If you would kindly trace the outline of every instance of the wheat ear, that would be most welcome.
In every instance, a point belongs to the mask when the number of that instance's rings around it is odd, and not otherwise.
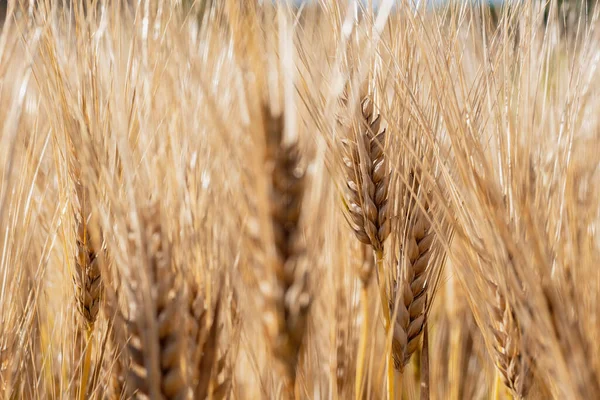
[[[414,172],[409,175],[413,193],[407,193],[408,200],[405,207],[405,213],[407,221],[406,234],[402,242],[399,278],[394,286],[393,293],[393,301],[389,303],[390,313],[394,313],[395,301],[400,295],[394,323],[394,330],[392,344],[395,368],[402,372],[413,353],[417,350],[425,321],[425,316],[428,288],[427,274],[433,250],[434,233],[427,215],[429,208],[428,203],[418,205],[412,198],[413,194],[419,193],[419,183]]]
[[[92,346],[93,341],[92,337],[96,320],[98,315],[102,288],[101,274],[99,262],[90,240],[85,224],[80,224],[78,229],[77,248],[77,255],[75,265],[74,279],[76,291],[76,298],[78,309],[82,316],[85,329],[85,348],[80,387],[79,399],[82,400],[87,397],[87,384],[91,368]]]
[[[146,275],[149,287],[145,288],[142,283],[135,289],[140,297],[147,296],[144,301],[139,301],[127,323],[130,338],[127,344],[127,353],[131,360],[131,364],[127,376],[126,388],[130,395],[143,394],[151,398],[182,399],[187,396],[188,387],[182,367],[183,355],[185,348],[185,335],[181,327],[185,320],[182,311],[185,310],[179,283],[176,278],[171,253],[171,247],[161,229],[157,207],[153,207],[140,214],[141,244],[146,265],[140,265],[145,270],[138,273]]]
[[[425,188],[420,185],[422,177],[418,168],[411,168],[409,172],[404,193],[405,198],[402,210],[404,217],[401,221],[403,225],[400,243],[397,276],[393,277],[392,295],[388,305],[390,314],[394,315],[392,339],[392,353],[394,361],[394,366],[398,373],[397,383],[401,389],[404,368],[415,351],[419,348],[423,330],[427,319],[428,297],[436,281],[430,273],[434,263],[433,259],[434,251],[433,245],[435,237],[431,224],[432,213]]]
[[[311,298],[308,289],[307,274],[298,268],[298,257],[301,251],[298,242],[299,225],[304,187],[304,174],[299,167],[299,152],[296,143],[288,145],[283,143],[284,121],[283,116],[274,116],[266,107],[264,113],[267,148],[266,159],[267,171],[269,175],[269,200],[270,218],[273,234],[276,255],[273,261],[274,275],[269,284],[261,284],[261,292],[265,301],[265,310],[263,322],[274,356],[284,367],[284,372],[288,394],[294,389],[299,352],[304,337],[307,318]]]
[[[391,232],[391,225],[388,214],[388,200],[389,180],[387,168],[387,159],[383,151],[386,131],[380,130],[381,118],[374,115],[374,107],[372,101],[365,97],[361,104],[361,113],[358,131],[355,136],[354,141],[346,139],[342,141],[344,149],[343,163],[347,189],[345,201],[348,221],[358,240],[363,243],[371,246],[374,252],[378,272],[378,276],[382,278],[379,284],[382,305],[388,305],[388,296],[383,278],[383,256],[384,242]],[[368,287],[373,274],[373,268],[361,268],[358,272],[361,283],[361,306],[364,317],[359,342],[359,353],[357,359],[357,366],[355,394],[357,399],[362,396],[362,387],[363,367],[365,362],[368,330],[367,320],[368,316],[368,301],[367,297]],[[388,394],[393,397],[393,370],[388,366]],[[390,318],[387,306],[383,306],[386,330],[389,330]]]
[[[361,118],[360,125],[354,141],[346,139],[342,140],[344,151],[343,158],[347,188],[346,203],[350,225],[359,241],[372,247],[375,252],[382,252],[385,239],[389,236],[391,226],[388,215],[388,191],[389,185],[387,171],[387,160],[383,151],[386,133],[385,129],[380,130],[381,118],[373,115],[373,103],[368,99],[364,99],[361,105]],[[369,283],[373,270],[364,270],[359,275],[361,281]]]
[[[498,287],[494,284],[490,282],[495,292],[495,303],[492,310],[493,326],[491,327],[494,340],[494,349],[495,363],[504,384],[511,392],[514,398],[518,399],[522,399],[526,397],[532,382],[532,375],[529,367],[530,363],[520,351],[522,346],[521,331],[512,309]]]
[[[100,265],[94,247],[91,242],[89,233],[85,224],[81,223],[78,228],[77,247],[77,255],[75,265],[74,281],[76,290],[76,296],[78,309],[82,316],[87,330],[92,330],[98,316],[102,290],[102,283]]]
[[[75,218],[77,222],[77,231],[76,236],[77,254],[75,258],[75,270],[73,274],[73,278],[77,308],[81,315],[85,333],[85,347],[79,391],[79,399],[82,400],[87,397],[89,375],[91,370],[94,326],[98,316],[103,288],[100,263],[95,250],[90,231],[90,213],[89,200],[85,188],[78,180],[76,186],[77,199],[79,204],[75,212]]]

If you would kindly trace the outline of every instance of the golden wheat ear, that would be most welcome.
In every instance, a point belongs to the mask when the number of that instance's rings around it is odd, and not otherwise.
[[[511,279],[498,273],[494,270],[493,265],[501,265],[503,269],[516,271],[512,256],[508,255],[496,258],[492,261],[482,253],[465,246],[465,242],[470,243],[470,238],[456,236],[456,255],[464,245],[466,257],[461,257],[463,265],[468,264],[477,266],[471,270],[462,271],[454,269],[461,280],[467,281],[470,287],[465,287],[465,294],[470,297],[471,310],[477,321],[478,327],[484,338],[487,349],[496,367],[495,393],[500,393],[504,385],[515,399],[527,398],[535,382],[534,370],[536,362],[532,356],[534,353],[531,348],[536,343],[530,338],[526,338],[517,314],[514,308],[516,303],[514,299],[525,294],[520,284],[514,286],[503,284],[501,279]]]
[[[185,305],[180,282],[174,268],[171,245],[161,228],[159,208],[154,206],[143,210],[140,214],[141,251],[143,255],[140,274],[145,274],[147,287],[141,280],[136,283],[135,307],[127,321],[127,329],[130,336],[126,348],[130,363],[126,378],[126,388],[129,395],[138,395],[142,394],[151,398],[179,399],[187,397],[188,383],[183,369],[186,333],[181,327],[185,324]],[[133,246],[137,241],[132,239]]]
[[[424,194],[419,189],[420,184],[419,179],[414,171],[409,174],[409,184],[411,188],[411,193],[407,193],[407,200],[404,207],[404,219],[406,223],[406,229],[400,244],[400,256],[398,264],[399,274],[394,285],[392,299],[389,304],[390,314],[396,312],[393,334],[392,345],[395,368],[402,371],[412,355],[417,350],[426,319],[426,309],[431,281],[429,274],[434,251],[433,244],[435,236],[430,221],[431,216],[428,216],[429,206]],[[423,200],[421,205],[414,201],[412,192]],[[396,300],[398,304],[398,309],[394,311]]]
[[[357,126],[354,137],[341,140],[344,178],[346,182],[346,189],[343,201],[346,219],[358,240],[365,245],[371,245],[376,263],[363,263],[357,272],[361,283],[361,304],[364,317],[359,340],[359,353],[357,357],[357,366],[355,392],[357,398],[362,396],[363,367],[366,355],[368,328],[367,322],[368,288],[376,266],[380,294],[386,330],[390,328],[390,318],[387,305],[389,296],[384,281],[384,243],[392,231],[388,208],[389,180],[388,161],[384,149],[386,138],[386,130],[381,128],[381,117],[374,114],[374,103],[366,96],[361,103]],[[388,395],[392,397],[393,383],[391,363],[391,356],[388,358]]]
[[[292,394],[295,382],[300,349],[305,336],[307,317],[311,301],[307,272],[299,267],[302,250],[299,234],[299,228],[304,190],[304,172],[300,167],[300,156],[297,143],[286,144],[283,140],[284,124],[283,116],[274,116],[268,107],[264,107],[264,121],[267,147],[266,156],[267,173],[269,174],[269,215],[274,239],[275,257],[272,261],[273,271],[269,284],[260,284],[261,293],[265,302],[265,312],[263,316],[263,324],[268,336],[273,354],[283,368],[288,394]]]
[[[99,259],[90,242],[90,238],[89,234],[85,233],[85,228],[80,227],[77,242],[77,255],[75,265],[75,272],[73,278],[75,286],[77,307],[82,317],[82,323],[85,333],[85,348],[82,369],[80,388],[80,399],[87,397],[88,390],[93,390],[93,388],[88,388],[88,382],[92,368],[92,348],[94,327],[99,313],[101,297],[103,289],[102,279]]]
[[[343,139],[343,162],[347,188],[345,202],[347,219],[358,240],[372,247],[374,251],[379,252],[383,251],[383,244],[391,232],[391,226],[388,213],[388,196],[389,186],[387,166],[387,159],[384,153],[386,130],[380,129],[381,119],[379,115],[375,116],[372,101],[365,97],[361,105],[361,118],[358,131],[354,139]],[[364,271],[361,275],[361,280],[367,282],[370,278],[369,271]]]
[[[99,254],[96,249],[102,246],[99,228],[92,218],[89,196],[82,184],[78,181],[76,182],[77,194],[76,198],[78,204],[75,208],[75,219],[77,224],[76,233],[76,252],[73,276],[75,291],[75,297],[77,308],[81,316],[81,325],[84,332],[78,332],[78,335],[85,334],[83,358],[82,362],[79,389],[79,398],[82,399],[88,396],[88,392],[93,391],[94,387],[88,387],[91,372],[94,368],[92,359],[94,330],[96,321],[98,317],[103,293],[103,284],[101,266],[101,262],[104,258],[103,254]]]
[[[92,329],[98,316],[102,291],[102,282],[100,265],[100,261],[94,248],[89,234],[83,224],[78,227],[77,248],[77,253],[75,265],[74,282],[76,290],[77,307],[82,316],[86,329]]]
[[[491,327],[494,339],[494,354],[496,362],[496,366],[500,373],[504,384],[511,392],[514,398],[519,399],[526,398],[532,383],[533,378],[531,368],[532,360],[520,352],[523,345],[521,330],[512,309],[505,299],[498,287],[490,282],[491,286],[495,289],[496,297],[496,302],[492,307],[493,326]]]

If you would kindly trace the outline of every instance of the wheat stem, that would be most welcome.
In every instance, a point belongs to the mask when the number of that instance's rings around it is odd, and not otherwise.
[[[503,378],[501,373],[498,369],[496,372],[496,378],[494,382],[494,384],[493,395],[492,400],[499,400],[501,399],[501,395],[500,391],[503,386]]]
[[[93,343],[92,339],[93,329],[93,324],[86,329],[86,347],[85,351],[83,369],[81,378],[80,387],[79,399],[82,400],[86,399],[87,385],[91,364],[91,359]]]
[[[420,392],[420,400],[429,400],[430,396],[429,389],[430,391],[429,382],[429,357],[428,330],[428,325],[424,324],[423,338],[420,367],[420,379],[421,383]]]
[[[462,337],[463,333],[461,324],[454,320],[450,329],[450,338],[449,361],[448,359],[449,367],[448,369],[449,373],[450,382],[461,382],[462,376],[462,372],[459,367],[462,363],[461,357],[462,357],[461,349],[462,345]],[[460,400],[460,391],[461,385],[451,385],[449,400]]]
[[[385,306],[389,304],[389,299],[387,291],[385,285],[384,264],[383,255],[383,251],[375,251],[375,256],[378,274],[380,278],[378,280],[381,302],[382,302],[383,316],[384,316],[386,333],[389,332],[390,326],[390,312],[389,307]]]
[[[394,399],[394,369],[393,354],[391,350],[391,346],[387,346],[391,326],[390,313],[389,307],[387,306],[389,303],[389,299],[386,288],[384,276],[384,265],[383,250],[375,250],[375,256],[378,274],[380,278],[378,281],[383,313],[385,322],[386,344],[387,374],[387,386],[388,398]]]
[[[419,381],[421,374],[421,369],[422,353],[421,349],[417,349],[414,353],[414,357],[411,356],[412,372],[413,378],[415,381]]]
[[[394,380],[396,385],[395,390],[395,394],[392,390],[391,396],[395,396],[397,392],[397,394],[399,399],[402,399],[403,383],[403,372],[399,371],[394,368],[393,359],[391,362],[388,358],[388,368],[392,371],[391,375],[395,378]],[[390,399],[395,400],[395,397],[390,397]]]
[[[361,286],[361,293],[360,297],[361,305],[361,312],[363,320],[362,323],[359,341],[355,387],[355,397],[357,400],[361,398],[362,394],[362,390],[363,372],[366,355],[368,328],[368,287],[364,282]]]

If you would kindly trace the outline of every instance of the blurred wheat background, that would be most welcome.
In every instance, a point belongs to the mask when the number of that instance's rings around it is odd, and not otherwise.
[[[600,395],[600,84],[600,8],[590,1],[467,2],[415,3],[406,0],[285,2],[224,0],[202,1],[12,1],[5,2],[0,37],[0,395],[6,399],[556,399],[599,399]]]

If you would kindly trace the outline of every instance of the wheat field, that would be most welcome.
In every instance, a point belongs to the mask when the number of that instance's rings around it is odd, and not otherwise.
[[[7,399],[449,399],[600,399],[600,23],[594,2],[529,1],[490,6],[483,2],[454,1],[434,6],[403,0],[286,2],[231,0],[7,1],[0,36],[0,397]]]

